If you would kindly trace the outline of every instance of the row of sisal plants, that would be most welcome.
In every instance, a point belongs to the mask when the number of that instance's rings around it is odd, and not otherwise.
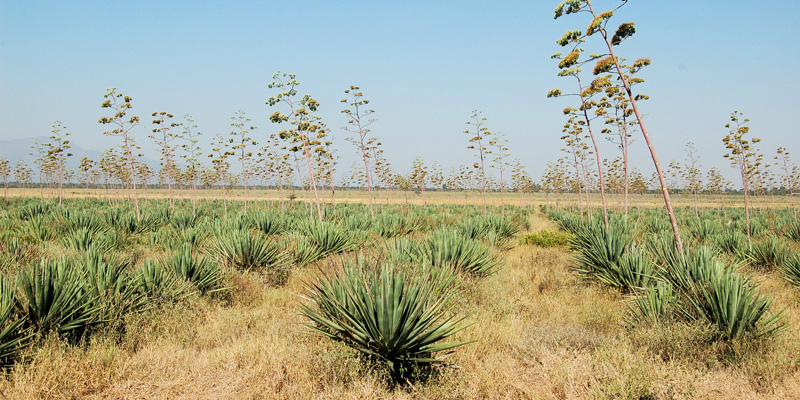
[[[683,231],[687,233],[687,254],[682,256],[669,236],[665,235],[669,227],[657,210],[633,210],[627,218],[611,214],[609,229],[598,218],[584,219],[570,211],[546,208],[545,212],[568,234],[568,247],[574,251],[574,271],[582,278],[616,288],[631,297],[626,320],[630,326],[677,321],[705,323],[715,327],[720,340],[755,338],[780,332],[786,328],[781,311],[770,310],[772,299],[768,294],[762,293],[747,271],[775,273],[795,285],[800,285],[800,268],[798,226],[790,210],[784,210],[776,216],[761,215],[748,223],[744,210],[729,212],[728,219],[722,219],[717,210],[702,210],[699,220],[695,218],[695,210],[688,208],[678,210],[677,217]],[[753,235],[753,242],[748,242],[746,234],[749,228]]]

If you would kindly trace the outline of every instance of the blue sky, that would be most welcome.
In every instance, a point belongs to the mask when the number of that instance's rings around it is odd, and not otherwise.
[[[528,166],[530,174],[538,179],[547,162],[559,157],[562,110],[575,100],[544,98],[549,88],[571,88],[572,81],[557,77],[556,63],[548,57],[560,49],[554,42],[568,29],[586,29],[586,15],[552,19],[557,1],[474,2],[470,1],[348,2],[313,1],[297,2],[243,1],[203,2],[0,1],[0,140],[49,135],[51,123],[59,119],[70,129],[75,145],[100,151],[117,143],[103,135],[98,119],[105,114],[99,107],[106,88],[114,87],[133,98],[133,111],[146,123],[134,130],[145,150],[153,148],[148,142],[150,113],[163,110],[179,116],[192,113],[205,137],[230,132],[230,116],[243,109],[258,127],[253,137],[264,137],[278,129],[266,120],[271,111],[264,101],[273,93],[266,87],[277,70],[295,73],[302,84],[299,91],[313,95],[322,103],[321,115],[333,130],[341,158],[340,171],[349,169],[356,153],[338,128],[346,123],[339,102],[349,85],[359,85],[376,112],[373,134],[383,140],[388,158],[400,173],[408,170],[415,155],[448,167],[474,162],[462,130],[473,108],[482,110],[490,130],[504,132],[511,142],[511,152]],[[735,173],[722,158],[724,125],[735,108],[751,119],[751,133],[763,139],[762,150],[771,157],[779,145],[800,156],[800,132],[794,120],[799,81],[800,52],[793,40],[800,3],[793,1],[770,2],[770,8],[752,1],[658,1],[632,0],[612,19],[616,23],[636,21],[637,34],[618,48],[619,55],[630,59],[649,57],[654,64],[640,74],[648,81],[639,88],[652,98],[641,106],[663,165],[684,157],[683,148],[691,140],[700,151],[702,167],[722,166],[731,178]],[[649,175],[652,168],[641,138],[633,147],[633,162]],[[617,154],[612,144],[604,143],[600,154],[609,158]],[[598,9],[618,5],[617,1],[595,1]],[[601,51],[589,41],[587,51]]]

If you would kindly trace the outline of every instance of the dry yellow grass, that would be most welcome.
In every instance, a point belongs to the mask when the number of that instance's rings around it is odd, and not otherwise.
[[[482,205],[482,197],[479,191],[427,191],[424,196],[420,193],[390,190],[375,192],[374,203],[378,208],[383,204],[410,204],[414,205],[435,204],[457,204]],[[487,204],[499,206],[503,203],[516,206],[547,205],[577,205],[577,194],[566,194],[558,195],[541,193],[523,194],[512,192],[504,193],[502,197],[499,192],[487,193]],[[110,198],[112,202],[127,201],[133,194],[129,190],[113,189],[107,192],[103,189],[66,188],[63,194],[65,198],[92,198],[106,200]],[[274,201],[287,200],[290,193],[294,193],[298,202],[307,201],[307,194],[301,191],[255,189],[248,191],[248,201]],[[761,196],[750,198],[751,207],[770,208],[783,208],[800,207],[800,196]],[[328,203],[366,203],[368,199],[366,190],[348,189],[350,190],[337,190],[332,198],[330,191],[320,191],[321,199]],[[650,193],[643,195],[630,194],[629,199],[629,207],[664,207],[663,196],[659,193]],[[32,197],[57,198],[57,192],[47,188],[9,188],[8,197]],[[144,190],[140,188],[138,194],[144,203],[148,199],[168,199],[168,191],[164,189],[152,189]],[[672,194],[673,207],[694,208],[694,198],[687,194]],[[698,206],[716,208],[721,204],[717,196],[705,194],[699,196]],[[221,200],[223,195],[222,190],[199,190],[197,196],[198,200]],[[743,195],[725,195],[722,200],[725,207],[743,207]],[[609,209],[621,210],[624,203],[621,195],[607,194]],[[194,197],[190,190],[176,190],[173,194],[174,198],[189,201]],[[227,199],[235,201],[244,200],[244,190],[228,190]],[[597,212],[601,212],[601,196],[595,193],[590,196],[590,205]]]
[[[568,254],[563,249],[520,246],[503,253],[504,267],[489,278],[469,280],[465,285],[458,309],[467,314],[474,324],[453,339],[475,341],[447,357],[456,368],[441,368],[428,380],[407,388],[389,389],[381,372],[359,361],[346,347],[310,333],[301,326],[304,321],[298,309],[304,282],[315,278],[315,268],[295,269],[283,287],[268,288],[251,275],[237,275],[235,291],[227,301],[191,298],[179,304],[131,317],[127,332],[96,336],[88,345],[72,346],[51,338],[32,350],[23,364],[0,381],[0,397],[11,399],[477,399],[489,398],[528,399],[640,398],[683,399],[800,398],[800,334],[800,301],[797,290],[773,276],[760,277],[763,289],[775,295],[775,305],[786,308],[790,330],[776,338],[758,342],[749,348],[703,344],[704,328],[676,325],[628,330],[623,326],[624,300],[618,292],[579,281],[569,270]],[[553,229],[553,224],[538,212],[531,217],[532,230]]]

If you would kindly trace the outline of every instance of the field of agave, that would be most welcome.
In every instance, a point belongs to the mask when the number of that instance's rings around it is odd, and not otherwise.
[[[352,347],[368,359],[384,364],[395,382],[404,382],[437,361],[433,354],[465,344],[440,342],[463,328],[462,317],[453,311],[454,298],[464,277],[480,277],[492,274],[501,262],[494,250],[509,246],[511,238],[528,223],[523,210],[508,211],[507,216],[481,215],[476,208],[455,206],[410,209],[401,207],[389,208],[373,219],[364,205],[354,204],[329,208],[323,221],[310,218],[303,206],[285,210],[264,207],[242,214],[235,207],[224,210],[221,203],[210,202],[191,214],[191,207],[171,209],[167,203],[150,207],[139,221],[131,208],[105,209],[94,202],[77,201],[63,205],[31,199],[9,203],[0,216],[0,280],[0,327],[0,360],[6,369],[23,360],[26,349],[52,334],[73,344],[88,342],[95,333],[124,332],[127,315],[151,311],[189,296],[209,296],[223,303],[236,284],[235,275],[255,274],[264,285],[280,287],[292,270],[327,258],[336,267],[320,270],[318,282],[308,282],[300,307],[310,329]]]
[[[580,216],[577,209],[493,207],[484,215],[481,207],[459,205],[387,206],[373,218],[364,204],[328,206],[321,221],[310,217],[304,203],[251,205],[245,214],[241,203],[203,202],[193,214],[191,204],[150,201],[139,220],[127,204],[112,208],[98,200],[72,199],[60,205],[52,201],[20,198],[7,201],[0,213],[0,358],[6,373],[0,390],[15,397],[168,398],[305,398],[312,392],[322,398],[465,398],[488,397],[532,398],[665,398],[791,395],[800,389],[791,385],[800,372],[800,346],[797,342],[800,226],[791,210],[761,210],[751,218],[752,243],[748,243],[742,211],[678,209],[679,222],[687,237],[685,257],[676,252],[666,216],[656,208],[632,209],[627,218],[613,213],[607,230],[600,214]],[[228,378],[224,384],[202,371],[206,368]],[[194,377],[189,381],[157,380],[176,375]],[[198,367],[208,356],[222,361]],[[169,353],[183,354],[183,362]]]

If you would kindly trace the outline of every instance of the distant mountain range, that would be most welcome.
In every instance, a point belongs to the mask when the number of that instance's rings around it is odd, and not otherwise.
[[[0,141],[0,157],[7,158],[12,165],[20,160],[24,161],[30,168],[36,168],[34,161],[37,157],[30,154],[35,152],[34,143],[37,139],[41,143],[47,143],[50,139],[46,136],[28,138],[5,140]],[[101,160],[102,152],[95,150],[85,149],[75,145],[71,142],[71,146],[70,153],[74,155],[68,158],[67,164],[69,168],[75,169],[79,166],[81,157],[85,156],[95,161]],[[144,157],[142,160],[155,169],[159,169],[159,161]]]

